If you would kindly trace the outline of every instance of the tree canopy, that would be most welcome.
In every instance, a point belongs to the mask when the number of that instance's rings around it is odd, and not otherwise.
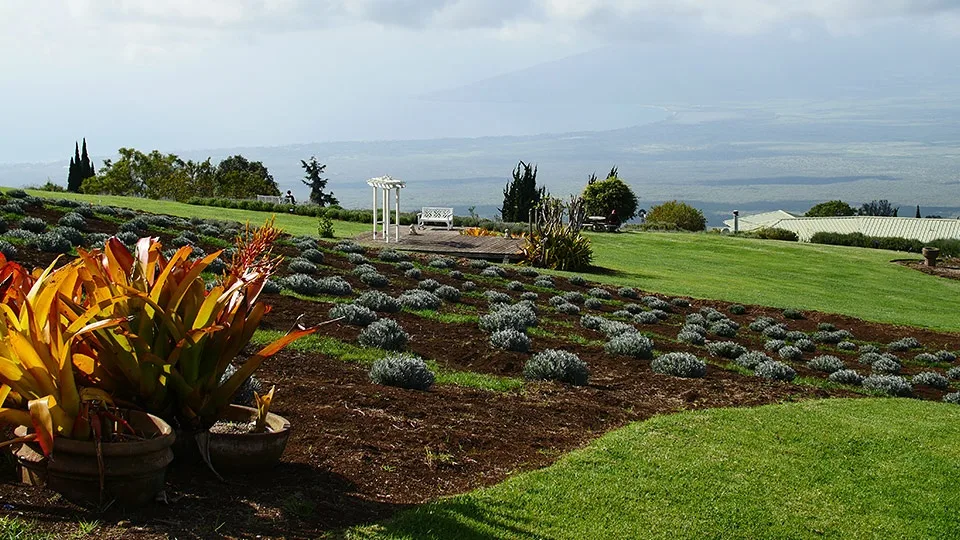
[[[888,202],[890,201],[883,199],[885,200],[874,200],[868,203],[864,203],[859,210],[859,215],[868,216],[875,216],[896,217],[898,213],[899,207],[894,207]]]
[[[810,217],[823,217],[846,216],[852,216],[856,214],[856,210],[848,204],[840,200],[833,200],[817,204],[812,207],[806,212],[805,216]]]
[[[646,220],[648,224],[658,223],[672,226],[678,229],[690,231],[701,231],[706,229],[706,219],[701,210],[695,208],[685,203],[674,200],[653,206],[648,214]]]
[[[620,221],[626,221],[636,216],[638,203],[637,198],[630,186],[616,176],[616,166],[605,180],[588,183],[583,192],[583,197],[587,213],[591,215],[608,216],[614,209]]]
[[[505,186],[503,206],[500,210],[503,221],[509,222],[527,222],[530,210],[536,207],[545,195],[545,188],[536,186],[537,167],[526,163],[521,160],[513,172],[513,179]]]
[[[328,193],[323,192],[329,180],[321,177],[327,166],[318,162],[312,155],[308,161],[301,160],[301,165],[305,172],[305,176],[302,182],[310,188],[310,193],[309,198],[312,203],[321,206],[334,206],[340,203],[334,196],[332,192]]]

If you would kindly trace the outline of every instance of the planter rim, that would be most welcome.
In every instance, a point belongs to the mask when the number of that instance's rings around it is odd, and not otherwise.
[[[261,433],[216,433],[207,431],[211,437],[215,437],[225,439],[230,439],[247,440],[259,438],[271,439],[282,433],[291,429],[291,424],[287,419],[279,415],[272,413],[268,413],[267,418],[267,424],[272,431]],[[247,406],[232,404],[220,415],[220,420],[233,421],[248,421],[256,418],[257,413],[257,409]]]
[[[131,417],[140,417],[137,425],[152,424],[156,429],[157,437],[149,439],[137,441],[111,442],[101,443],[102,456],[111,456],[134,455],[157,451],[172,445],[176,437],[171,426],[157,416],[137,410],[126,410]],[[69,439],[62,436],[55,436],[53,452],[60,450],[76,454],[96,455],[96,449],[92,441],[84,441]],[[19,426],[15,429],[15,433],[25,435],[33,430],[27,426]]]

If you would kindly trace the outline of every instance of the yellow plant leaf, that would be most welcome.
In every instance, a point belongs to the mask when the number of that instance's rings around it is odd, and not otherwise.
[[[55,401],[51,395],[41,398],[28,401],[28,407],[30,422],[37,436],[37,440],[46,456],[50,456],[53,450],[54,425],[50,401]]]

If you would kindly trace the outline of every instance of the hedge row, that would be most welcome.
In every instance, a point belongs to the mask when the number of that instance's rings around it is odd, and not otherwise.
[[[861,233],[851,233],[845,234],[825,232],[817,232],[811,238],[812,243],[836,245],[882,249],[915,253],[920,253],[923,247],[936,247],[940,249],[941,256],[955,257],[960,255],[960,239],[937,239],[926,243],[916,240],[899,237],[875,237],[867,236]]]
[[[280,204],[250,199],[202,198],[194,197],[186,202],[192,205],[239,209],[275,213],[291,213],[304,216],[323,217],[334,220],[364,223],[372,223],[372,210],[350,210],[335,206],[326,207],[310,204],[291,205],[287,204]],[[518,234],[527,230],[527,223],[510,223],[466,216],[454,216],[454,226],[461,227],[478,227],[488,230],[501,232],[505,229],[510,229],[511,233]],[[416,212],[400,212],[400,223],[405,226],[416,223]]]

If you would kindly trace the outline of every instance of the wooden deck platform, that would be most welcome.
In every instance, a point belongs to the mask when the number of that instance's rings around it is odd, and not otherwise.
[[[450,231],[443,228],[428,228],[418,231],[419,235],[411,235],[407,226],[400,229],[400,241],[396,244],[392,235],[388,244],[381,238],[374,239],[371,231],[353,238],[353,240],[364,245],[395,249],[401,251],[421,252],[442,254],[456,257],[477,258],[513,262],[522,258],[521,247],[522,243],[521,239],[498,236],[485,236],[481,237],[461,235],[457,229]]]

